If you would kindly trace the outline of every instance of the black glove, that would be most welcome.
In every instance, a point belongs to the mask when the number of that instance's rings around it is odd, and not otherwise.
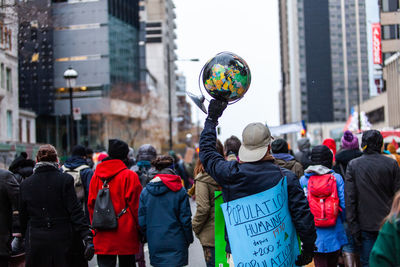
[[[303,266],[308,264],[311,263],[314,256],[314,251],[306,250],[302,249],[301,252],[302,253],[298,256],[296,261],[295,262],[296,265],[299,266]]]
[[[95,250],[94,249],[93,240],[91,236],[89,236],[84,239],[84,258],[88,261],[89,261],[93,258]]]
[[[207,119],[212,121],[217,124],[218,122],[219,116],[220,118],[228,103],[225,101],[218,100],[216,99],[212,99],[208,107],[208,115]]]

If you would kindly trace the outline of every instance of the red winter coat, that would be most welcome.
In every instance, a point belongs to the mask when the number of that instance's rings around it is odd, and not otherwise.
[[[128,169],[121,160],[114,159],[102,162],[97,167],[90,183],[88,201],[88,208],[91,222],[92,220],[96,197],[98,192],[102,187],[103,183],[101,179],[107,179],[117,174],[109,183],[110,195],[116,215],[120,213],[122,209],[128,206],[127,212],[118,219],[118,228],[111,230],[99,230],[94,238],[95,254],[114,255],[131,255],[139,253],[138,218],[138,213],[139,199],[142,188],[136,173]]]

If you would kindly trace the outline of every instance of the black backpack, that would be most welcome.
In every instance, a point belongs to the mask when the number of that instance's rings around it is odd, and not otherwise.
[[[100,189],[97,195],[94,208],[92,223],[92,227],[97,230],[108,230],[115,229],[119,226],[117,221],[122,215],[126,213],[128,206],[127,206],[117,215],[116,215],[110,195],[109,187],[109,183],[115,176],[119,174],[119,171],[118,173],[108,179],[102,179],[103,183],[102,189]],[[124,170],[123,168],[120,172]]]

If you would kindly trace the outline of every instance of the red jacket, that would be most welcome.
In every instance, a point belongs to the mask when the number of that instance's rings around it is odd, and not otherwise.
[[[142,188],[137,174],[126,167],[124,163],[120,160],[108,160],[101,163],[97,167],[90,183],[88,201],[88,207],[90,218],[92,221],[94,207],[97,194],[102,187],[103,183],[101,179],[107,179],[117,174],[109,183],[110,195],[116,214],[120,213],[122,209],[128,206],[127,212],[118,219],[118,228],[113,230],[104,230],[98,231],[94,238],[95,254],[116,255],[130,255],[139,253],[138,218],[138,213],[139,199]]]

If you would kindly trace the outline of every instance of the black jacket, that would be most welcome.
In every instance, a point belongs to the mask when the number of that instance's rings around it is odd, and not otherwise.
[[[346,172],[348,163],[353,159],[357,158],[363,155],[363,153],[358,149],[346,149],[344,150],[340,150],[335,156],[335,158],[336,162],[334,167],[333,165],[333,170],[337,173],[344,177]],[[342,171],[343,168],[343,173]]]
[[[313,216],[310,211],[308,202],[301,187],[298,179],[291,171],[277,166],[271,161],[262,161],[251,163],[240,163],[236,161],[226,161],[216,150],[216,133],[215,129],[216,125],[212,122],[207,120],[200,139],[200,158],[205,170],[222,188],[224,202],[233,200],[262,192],[273,187],[283,178],[282,174],[287,177],[289,208],[292,218],[293,223],[305,248],[309,250],[313,251],[316,238],[316,233]],[[226,251],[230,253],[229,243]]]
[[[345,193],[346,217],[351,233],[356,234],[361,231],[379,231],[382,221],[389,213],[394,195],[400,188],[400,170],[396,161],[377,153],[372,154],[365,154],[358,158],[354,159],[348,164],[345,179]]]
[[[13,210],[17,210],[18,206],[19,184],[12,173],[8,171],[0,169],[0,257],[9,257],[11,250],[11,245],[12,223],[12,216]]]
[[[36,169],[35,173],[24,181],[21,185],[20,198],[20,214],[21,228],[23,235],[26,233],[26,256],[27,266],[82,266],[88,263],[83,260],[83,245],[82,240],[86,237],[91,235],[88,226],[85,222],[84,214],[75,194],[73,178],[69,175],[64,173],[52,166],[43,166]]]

